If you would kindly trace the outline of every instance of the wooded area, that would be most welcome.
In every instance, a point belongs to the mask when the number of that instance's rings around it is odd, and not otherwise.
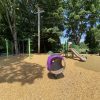
[[[63,36],[62,31],[66,29],[67,31],[65,36],[63,37],[69,37],[74,43],[78,45],[82,34],[84,33],[86,34],[86,38],[85,42],[91,52],[98,51],[100,48],[99,42],[100,40],[100,0],[0,0],[0,53],[2,53],[6,52],[6,43],[5,38],[8,42],[8,48],[10,53],[18,54],[19,53],[27,53],[28,49],[28,40],[30,39],[31,52],[38,52],[38,17],[37,13],[38,9],[37,7],[38,7],[45,12],[40,14],[40,52],[47,52],[49,51],[58,52],[60,51],[62,47],[60,41],[60,36]]]

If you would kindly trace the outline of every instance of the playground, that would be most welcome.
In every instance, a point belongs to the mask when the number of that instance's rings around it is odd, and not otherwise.
[[[97,55],[91,55],[87,54],[87,58],[88,58],[86,62],[81,62],[76,59],[64,58],[66,63],[66,67],[62,76],[58,77],[58,79],[56,79],[49,74],[47,68],[47,62],[48,54],[31,54],[31,55],[30,59],[28,55],[9,56],[8,58],[4,57],[0,57],[0,100],[99,100],[100,98],[100,57]]]
[[[100,0],[0,0],[0,100],[100,100]]]

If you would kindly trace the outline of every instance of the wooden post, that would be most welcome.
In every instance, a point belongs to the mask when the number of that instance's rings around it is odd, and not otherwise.
[[[36,6],[37,10],[38,20],[38,53],[40,53],[40,14],[44,12],[44,10],[41,10],[38,4]]]
[[[40,8],[38,6],[38,53],[40,53]]]

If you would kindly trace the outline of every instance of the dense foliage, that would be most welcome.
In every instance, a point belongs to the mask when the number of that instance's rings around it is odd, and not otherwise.
[[[96,38],[97,40],[96,36],[100,34],[98,31],[97,25],[100,24],[100,0],[66,0],[65,3],[66,3],[65,8],[65,18],[66,16],[65,20],[66,18],[65,24],[67,28],[67,33],[66,35],[70,37],[70,38],[75,44],[79,44],[80,39],[82,34],[86,34],[87,35],[85,43],[89,45],[88,46],[90,49],[90,51],[96,48],[97,48],[98,44]],[[92,30],[95,29],[94,31]],[[99,38],[100,40],[100,37],[98,37]]]
[[[37,52],[38,46],[37,47],[38,41],[38,24],[37,10],[37,6],[40,7],[40,10],[44,10],[43,14],[42,12],[41,15],[41,26],[40,24],[41,29],[40,31],[41,35],[40,38],[41,36],[40,42],[41,40],[41,52],[46,52],[50,51],[57,52],[60,50],[61,46],[59,36],[61,36],[64,29],[68,29],[67,30],[66,36],[69,36],[72,41],[76,44],[79,44],[80,39],[82,34],[84,33],[87,34],[86,40],[85,42],[92,51],[94,47],[95,48],[98,48],[98,44],[99,44],[98,40],[100,40],[100,26],[98,25],[100,22],[100,18],[99,20],[100,14],[100,0],[0,0],[0,48],[5,49],[5,39],[8,39],[12,47],[11,51],[13,51],[17,54],[20,52],[27,52],[28,40],[28,38],[31,38],[31,44],[32,52]],[[23,51],[22,49],[23,47]]]
[[[62,26],[64,22],[63,15],[62,1],[58,0],[57,1],[51,0],[16,0],[1,0],[0,3],[0,10],[1,8],[0,17],[0,34],[4,39],[6,38],[12,42],[14,45],[15,52],[17,55],[19,47],[18,49],[19,43],[21,47],[22,45],[21,41],[22,42],[23,40],[23,44],[26,44],[27,39],[30,38],[31,38],[31,44],[33,44],[32,47],[36,53],[37,51],[37,35],[38,31],[37,26],[38,28],[37,21],[38,23],[37,14],[37,10],[36,5],[37,5],[46,12],[42,13],[41,14],[41,48],[41,52],[46,52],[50,50],[52,50],[56,51],[60,46],[60,41],[59,37],[61,34],[62,29],[61,26]]]

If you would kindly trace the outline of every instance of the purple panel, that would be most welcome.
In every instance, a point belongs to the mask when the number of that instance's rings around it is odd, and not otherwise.
[[[50,70],[51,68],[51,66],[52,60],[56,58],[64,60],[63,59],[63,57],[58,54],[52,54],[54,55],[50,55],[48,58],[47,63],[47,69]]]

